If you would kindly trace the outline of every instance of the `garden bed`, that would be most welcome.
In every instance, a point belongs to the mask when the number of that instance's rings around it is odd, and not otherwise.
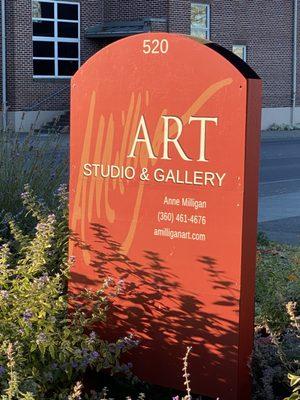
[[[81,306],[77,308],[71,319],[68,313],[67,285],[71,260],[67,260],[68,225],[67,189],[63,184],[67,174],[66,167],[53,155],[49,158],[48,152],[46,161],[40,148],[36,152],[29,141],[23,143],[5,141],[2,146],[8,146],[10,156],[3,156],[0,183],[4,190],[0,198],[1,216],[0,227],[2,236],[0,250],[0,400],[7,400],[48,400],[82,399],[97,400],[109,398],[124,399],[128,396],[137,399],[163,400],[185,398],[190,399],[189,394],[180,394],[173,390],[158,388],[137,382],[131,373],[131,364],[123,362],[123,354],[138,345],[133,336],[122,337],[114,343],[106,342],[93,331],[94,323],[105,320],[111,299],[119,294],[119,283],[109,280],[95,293],[85,292],[80,294]],[[293,400],[300,399],[296,388],[294,395],[289,384],[288,373],[297,389],[297,378],[300,372],[299,302],[300,292],[300,249],[269,242],[263,235],[259,235],[257,254],[255,347],[251,363],[253,378],[253,399],[280,400],[290,395]],[[42,173],[38,176],[38,170],[44,166],[50,169],[50,177]],[[11,175],[14,171],[19,171],[14,180]],[[109,388],[109,394],[105,394],[104,386]],[[25,156],[31,151],[31,161]],[[11,160],[19,164],[13,168]]]

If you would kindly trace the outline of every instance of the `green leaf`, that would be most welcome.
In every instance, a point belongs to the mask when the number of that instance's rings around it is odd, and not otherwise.
[[[55,350],[53,345],[51,344],[48,349],[50,354],[53,360],[54,358],[55,360]]]
[[[42,357],[43,358],[44,358],[46,350],[46,346],[42,343],[40,343],[39,342],[38,347],[41,353]]]
[[[290,381],[290,384],[292,387],[300,383],[300,376],[298,376],[290,373],[289,372],[288,377]]]
[[[36,342],[32,342],[30,347],[30,351],[31,353],[36,351],[37,347],[37,346]]]

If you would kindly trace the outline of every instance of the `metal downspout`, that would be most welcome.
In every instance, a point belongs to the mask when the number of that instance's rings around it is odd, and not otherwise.
[[[1,17],[2,39],[2,111],[3,127],[4,131],[7,127],[7,89],[6,68],[6,23],[5,19],[6,15],[5,6],[5,0],[1,0]]]
[[[293,63],[292,84],[292,100],[291,121],[291,126],[294,127],[295,123],[296,98],[297,92],[297,44],[298,28],[297,23],[298,25],[298,0],[294,0],[294,15],[293,36]]]

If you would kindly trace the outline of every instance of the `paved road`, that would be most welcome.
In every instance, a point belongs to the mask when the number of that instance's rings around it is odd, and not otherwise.
[[[300,245],[300,134],[285,138],[279,134],[277,139],[273,136],[263,138],[261,146],[261,161],[259,203],[259,230],[265,232],[270,239],[290,244],[296,244]]]

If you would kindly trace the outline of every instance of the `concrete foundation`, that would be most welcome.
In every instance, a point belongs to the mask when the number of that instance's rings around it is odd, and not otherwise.
[[[13,129],[17,132],[28,132],[32,130],[41,128],[44,124],[61,115],[65,112],[65,110],[55,111],[46,111],[24,111],[8,112],[8,125],[9,129]]]
[[[46,123],[63,114],[67,110],[50,111],[41,111],[26,111],[8,112],[8,125],[10,129],[13,129],[18,132],[27,132],[33,129],[39,129]],[[291,116],[291,107],[276,108],[262,108],[262,130],[267,130],[274,124],[283,127],[286,125],[290,126]],[[295,111],[295,123],[300,125],[300,107],[297,107]],[[0,113],[0,130],[2,126],[2,113]]]
[[[290,125],[291,121],[291,107],[277,107],[275,108],[263,108],[262,111],[262,129],[265,130],[269,129],[272,124],[281,125]],[[300,107],[295,108],[295,122],[296,124],[300,124]]]

